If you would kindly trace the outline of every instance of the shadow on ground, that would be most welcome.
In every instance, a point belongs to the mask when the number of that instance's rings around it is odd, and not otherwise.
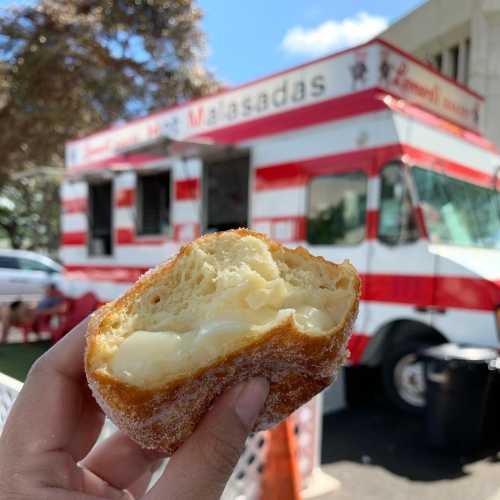
[[[371,382],[365,388],[365,397],[354,397],[354,403],[345,409],[324,417],[323,424],[322,459],[323,465],[343,461],[348,461],[382,467],[394,474],[415,481],[436,481],[444,479],[453,479],[467,475],[463,468],[466,464],[489,456],[492,461],[497,460],[497,453],[489,451],[480,452],[474,456],[461,456],[457,453],[444,453],[431,448],[427,444],[423,418],[406,414],[395,409],[385,400],[379,384],[372,382],[377,379],[372,377]]]

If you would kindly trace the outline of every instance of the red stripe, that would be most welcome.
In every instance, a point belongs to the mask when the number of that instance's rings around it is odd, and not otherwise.
[[[118,190],[116,194],[115,205],[117,207],[131,207],[135,205],[135,188],[129,188],[125,189]]]
[[[171,240],[166,236],[156,237],[136,236],[134,228],[130,227],[131,228],[118,228],[115,233],[116,237],[116,243],[119,245],[162,245]],[[62,245],[86,245],[86,232],[65,232],[62,236]],[[174,224],[174,241],[181,241],[180,235],[187,224]],[[191,232],[193,235],[193,239],[200,236],[200,225],[197,223],[193,223]]]
[[[395,144],[344,152],[338,154],[309,158],[292,162],[258,167],[255,171],[255,191],[284,188],[293,185],[302,185],[308,182],[311,177],[315,176],[364,170],[368,175],[373,176],[377,175],[381,167],[390,161],[398,158],[404,153],[401,144]]]
[[[85,245],[86,243],[86,233],[84,232],[66,232],[62,234],[62,244],[65,245]]]
[[[376,89],[369,89],[330,99],[296,109],[273,114],[265,117],[230,126],[225,127],[194,135],[193,138],[198,137],[208,138],[216,142],[227,143],[233,143],[252,138],[270,135],[315,124],[347,118],[353,116],[387,109],[386,104],[378,97],[380,92]]]
[[[402,148],[406,157],[405,162],[422,166],[427,167],[437,172],[443,172],[451,176],[455,177],[490,188],[492,187],[492,174],[484,172],[472,167],[452,161],[430,152],[416,148],[405,143]]]
[[[360,333],[353,333],[350,338],[348,345],[348,348],[350,352],[349,363],[356,364],[360,362],[365,349],[368,344],[370,340],[370,337],[364,334]]]
[[[314,176],[363,170],[370,176],[378,175],[382,167],[391,161],[402,157],[405,162],[411,165],[415,164],[425,167],[431,167],[437,171],[443,171],[449,175],[488,187],[492,186],[492,175],[468,166],[448,160],[435,154],[404,144],[392,144],[378,147],[343,152],[338,154],[309,158],[292,162],[260,166],[255,171],[255,191],[271,190],[305,185]]]
[[[327,100],[287,111],[233,125],[228,126],[191,136],[191,138],[201,137],[210,139],[216,142],[227,143],[237,142],[260,136],[266,136],[315,124],[347,118],[352,116],[390,109],[389,105],[383,100],[383,96],[390,95],[387,91],[375,88],[371,88],[339,97],[332,98]],[[419,115],[420,120],[460,136],[466,140],[477,143],[478,139],[474,134],[466,133],[463,127],[450,127],[448,119],[441,121],[433,118],[433,114],[424,112]],[[89,169],[94,168],[93,164],[70,168],[69,172],[84,168]],[[411,113],[411,104],[406,107],[402,107],[399,111]],[[102,161],[97,163],[102,169]],[[485,149],[485,144],[478,144]]]
[[[391,110],[407,115],[420,121],[427,124],[458,136],[463,139],[482,148],[496,152],[497,150],[495,145],[482,136],[477,132],[464,127],[464,125],[454,122],[451,118],[441,115],[435,111],[430,111],[415,103],[411,103],[392,93],[381,89],[389,97],[383,100]]]
[[[181,200],[196,200],[199,196],[199,178],[190,178],[188,179],[176,181],[175,186],[175,199],[180,201]]]
[[[63,199],[62,203],[62,207],[65,214],[87,212],[87,199],[82,197],[82,198]]]
[[[122,245],[161,245],[165,243],[169,239],[165,236],[157,237],[144,237],[140,236],[136,238],[136,236],[134,228],[118,228],[116,231],[116,240],[117,244]]]
[[[492,311],[500,302],[500,283],[496,284],[480,278],[441,276],[435,277],[431,276],[372,274],[365,274],[363,278],[364,286],[363,300],[370,301],[410,304],[419,307],[459,308],[464,309]]]
[[[493,311],[500,302],[500,281],[492,282],[480,278],[440,276],[436,277],[420,275],[363,274],[363,293],[362,300],[413,305],[419,307],[455,308],[473,310]],[[68,265],[64,268],[71,276],[100,281],[123,283],[132,283],[148,269],[144,267],[120,266],[100,266]]]
[[[104,158],[104,159],[78,165],[67,169],[72,173],[83,170],[105,170],[120,167],[129,169],[133,168],[138,169],[142,167],[160,162],[165,160],[165,156],[154,155],[143,153],[137,153],[139,154],[127,155],[121,155]],[[91,154],[100,153],[106,153],[107,149],[107,145],[103,146],[102,151],[90,151]],[[152,124],[156,127],[158,124]],[[127,144],[123,144],[124,148]]]
[[[100,281],[118,283],[133,283],[150,268],[142,267],[107,266],[65,265],[65,276],[69,279],[75,279],[95,281]]]
[[[274,172],[264,173],[264,170],[257,169],[254,187],[254,191],[274,190],[281,189],[288,189],[294,187],[300,187],[306,185],[308,182],[310,177],[304,175],[296,174],[292,171],[289,175],[284,171],[280,172],[279,167],[272,167],[268,170],[274,170]],[[273,174],[277,176],[273,180],[272,178]],[[285,175],[282,177],[279,175]]]
[[[376,208],[375,210],[367,210],[366,218],[366,237],[369,241],[377,238],[378,234],[379,212]]]

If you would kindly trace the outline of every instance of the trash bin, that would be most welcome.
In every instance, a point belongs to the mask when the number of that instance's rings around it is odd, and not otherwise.
[[[426,394],[425,423],[429,445],[445,450],[463,453],[472,453],[480,447],[484,430],[484,423],[487,405],[490,373],[489,364],[498,354],[491,349],[462,346],[455,344],[444,344],[424,350],[421,354],[421,359],[425,362]]]
[[[486,410],[485,425],[485,433],[484,437],[485,447],[492,450],[500,450],[500,358],[497,358],[489,363],[490,377],[489,376],[488,398]]]

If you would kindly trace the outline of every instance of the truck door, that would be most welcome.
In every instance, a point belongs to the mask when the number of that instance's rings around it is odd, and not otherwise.
[[[203,222],[204,232],[212,232],[248,226],[249,196],[249,154],[246,153],[242,155],[204,161],[203,172]]]
[[[378,223],[373,229],[372,247],[370,253],[366,283],[366,297],[369,303],[368,312],[369,327],[373,332],[378,330],[382,324],[401,319],[410,319],[425,323],[430,323],[431,317],[428,307],[433,301],[433,285],[434,259],[428,250],[426,241],[419,238],[419,234],[412,197],[410,172],[398,161],[392,161],[381,168],[379,176],[378,189],[373,191],[375,205],[378,209]]]
[[[420,238],[416,214],[416,194],[413,189],[413,183],[410,170],[399,161],[392,161],[381,168],[377,184],[378,202],[378,222],[373,229],[368,270],[365,286],[365,296],[368,333],[377,340],[370,343],[362,358],[363,363],[381,363],[382,377],[386,393],[393,403],[404,410],[416,413],[420,412],[425,404],[425,378],[423,365],[418,356],[419,351],[440,340],[431,335],[427,325],[431,324],[433,314],[432,307],[435,285],[434,275],[435,256],[429,252],[427,239]],[[387,335],[375,335],[384,331]]]

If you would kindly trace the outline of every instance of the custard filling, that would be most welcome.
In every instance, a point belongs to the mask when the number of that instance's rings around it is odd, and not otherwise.
[[[353,293],[344,286],[310,286],[307,275],[296,272],[293,280],[286,280],[286,270],[275,261],[266,243],[251,235],[238,239],[226,256],[223,252],[215,257],[200,247],[194,247],[191,253],[184,258],[194,261],[185,267],[190,271],[179,276],[178,300],[174,303],[171,297],[172,289],[159,287],[146,293],[140,300],[149,305],[146,313],[136,314],[129,323],[128,334],[121,333],[112,338],[107,352],[106,369],[121,381],[137,386],[153,386],[192,372],[227,356],[276,326],[292,319],[299,331],[309,335],[325,335],[336,327],[349,309]]]

